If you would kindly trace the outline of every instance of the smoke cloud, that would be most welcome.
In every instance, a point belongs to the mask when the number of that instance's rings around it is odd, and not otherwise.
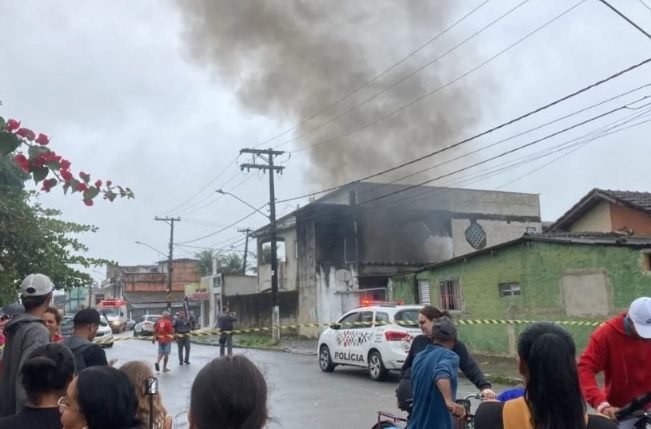
[[[448,35],[368,86],[312,119],[308,118],[353,91],[435,35],[465,11],[454,11],[454,1],[402,0],[351,1],[241,0],[177,0],[186,26],[183,37],[193,59],[208,67],[222,83],[231,86],[241,104],[251,112],[273,118],[286,125],[301,124],[296,130],[266,145],[275,147],[295,136],[304,136],[280,149],[300,149],[349,133],[346,137],[324,143],[304,152],[309,156],[308,179],[315,187],[336,185],[416,157],[449,143],[463,134],[479,115],[477,102],[462,85],[456,84],[427,99],[359,132],[351,132],[451,80],[460,73],[462,54],[447,57],[359,108],[326,125],[321,125],[367,99],[419,66],[442,53],[458,40]],[[393,177],[405,176],[410,171],[400,170]],[[411,180],[422,180],[423,176]]]

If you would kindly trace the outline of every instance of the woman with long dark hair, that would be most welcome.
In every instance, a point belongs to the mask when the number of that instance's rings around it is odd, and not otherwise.
[[[576,347],[570,334],[558,325],[551,322],[538,322],[529,326],[521,333],[518,343],[519,370],[525,381],[525,396],[505,402],[484,402],[478,408],[475,417],[475,429],[617,429],[616,425],[603,416],[587,416],[586,407],[579,385],[576,361]]]
[[[126,374],[114,368],[101,366],[93,366],[80,371],[79,375],[69,385],[66,396],[60,398],[58,403],[60,410],[63,429],[135,429],[141,427],[136,417],[138,402],[134,387]]]
[[[452,318],[449,313],[432,306],[425,306],[419,311],[418,320],[421,331],[424,333],[415,337],[412,341],[409,352],[401,371],[401,378],[396,393],[399,407],[404,410],[410,410],[409,402],[412,398],[411,375],[411,366],[416,355],[425,349],[428,345],[432,344],[432,328],[435,321],[444,316]],[[490,383],[468,351],[463,341],[457,340],[452,351],[459,356],[459,368],[464,374],[484,395],[488,399],[495,399],[495,394],[492,390]]]

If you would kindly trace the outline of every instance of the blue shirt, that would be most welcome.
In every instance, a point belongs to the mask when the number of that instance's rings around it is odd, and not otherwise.
[[[443,429],[452,429],[452,417],[446,405],[445,401],[436,384],[439,379],[449,379],[451,384],[453,399],[456,395],[457,383],[457,375],[459,363],[459,357],[454,352],[440,345],[430,345],[416,356],[411,371],[411,380],[414,402],[409,425],[409,429],[426,429],[430,428]]]

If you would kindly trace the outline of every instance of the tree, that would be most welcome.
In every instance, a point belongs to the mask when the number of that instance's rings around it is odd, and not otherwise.
[[[199,261],[199,269],[201,276],[208,276],[212,274],[213,261],[214,255],[214,251],[210,250],[203,250],[195,255]]]
[[[30,129],[21,127],[21,122],[14,119],[6,120],[0,116],[0,158],[11,156],[26,175],[24,181],[31,176],[36,184],[42,183],[41,191],[48,192],[58,184],[62,184],[63,191],[73,193],[78,192],[82,194],[84,204],[91,207],[95,198],[101,194],[105,200],[113,201],[118,197],[134,198],[134,194],[129,187],[116,186],[109,180],[105,181],[97,180],[91,184],[91,175],[81,171],[77,177],[70,171],[71,163],[47,147],[51,139],[45,134],[41,133],[37,134]]]
[[[223,274],[241,274],[243,265],[242,257],[237,253],[228,253],[220,256],[221,270]]]
[[[104,265],[111,262],[102,259],[90,258],[82,255],[89,249],[74,236],[87,232],[95,232],[97,228],[90,225],[82,225],[61,220],[59,211],[44,208],[38,204],[30,203],[34,192],[26,192],[23,188],[26,174],[18,168],[12,158],[0,157],[0,303],[14,302],[17,297],[17,288],[21,280],[30,273],[40,272],[48,275],[58,288],[85,287],[94,283],[91,276],[74,268],[75,264],[85,267]]]

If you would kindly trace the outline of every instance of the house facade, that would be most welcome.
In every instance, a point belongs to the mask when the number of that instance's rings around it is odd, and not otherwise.
[[[279,245],[279,290],[298,292],[298,323],[326,322],[334,320],[347,310],[369,300],[386,300],[389,296],[389,279],[397,273],[416,270],[426,265],[446,260],[520,237],[525,233],[542,231],[538,195],[514,193],[383,184],[362,182],[343,187],[313,202],[278,220],[277,231]],[[258,285],[260,292],[270,288],[270,261],[264,261],[265,247],[269,245],[269,229],[267,225],[252,234],[257,239],[258,253]]]
[[[410,303],[430,304],[450,311],[455,318],[499,320],[553,320],[602,321],[613,315],[626,310],[632,301],[641,296],[648,296],[651,290],[651,237],[626,236],[615,233],[546,233],[526,235],[519,239],[434,265],[419,272],[394,278],[392,284],[393,298]],[[485,324],[480,326],[460,326],[461,336],[473,351],[499,355],[515,355],[515,341],[523,325],[510,326]],[[568,326],[580,349],[584,348],[594,327],[584,326]]]

